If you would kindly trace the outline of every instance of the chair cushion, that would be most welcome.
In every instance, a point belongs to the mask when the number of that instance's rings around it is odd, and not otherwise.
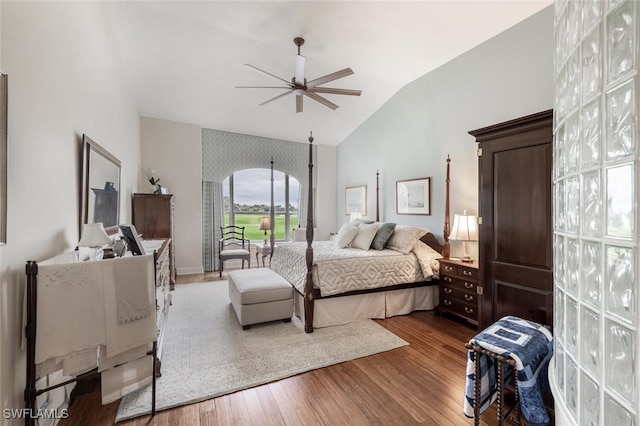
[[[224,249],[226,250],[222,250],[221,255],[248,255],[250,254],[248,250],[240,249]]]
[[[229,273],[229,285],[231,291],[237,291],[238,300],[244,305],[261,303],[280,300],[293,299],[293,288],[289,282],[272,270],[267,268],[258,268],[256,269],[248,269],[233,271]]]

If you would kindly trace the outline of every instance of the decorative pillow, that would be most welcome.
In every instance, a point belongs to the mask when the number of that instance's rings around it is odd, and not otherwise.
[[[365,224],[361,223],[358,228],[359,230],[357,234],[351,242],[350,246],[354,248],[358,248],[364,250],[369,250],[371,243],[374,238],[379,227],[379,223]]]
[[[348,246],[352,241],[358,232],[360,228],[348,223],[344,223],[337,234],[334,239],[334,245],[339,248],[344,248]]]
[[[377,231],[371,244],[370,248],[378,250],[384,249],[385,245],[390,238],[394,231],[396,224],[391,222],[387,223],[381,223]]]
[[[403,225],[397,225],[391,237],[387,242],[386,247],[400,252],[404,254],[409,253],[419,239],[424,235],[430,231],[424,228],[420,228]]]

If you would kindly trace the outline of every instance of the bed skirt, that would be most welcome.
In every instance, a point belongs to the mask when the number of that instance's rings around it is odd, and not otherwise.
[[[319,328],[345,324],[366,319],[379,319],[408,314],[417,310],[432,310],[438,305],[439,295],[437,284],[428,286],[353,295],[314,300],[314,315],[313,328]],[[294,313],[304,322],[304,298],[299,292],[294,292]]]

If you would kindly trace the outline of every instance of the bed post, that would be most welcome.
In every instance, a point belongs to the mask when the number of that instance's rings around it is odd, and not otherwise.
[[[445,259],[448,259],[450,255],[450,245],[449,241],[450,227],[450,163],[451,161],[448,154],[446,161],[446,174],[445,197],[445,207],[444,236],[444,246],[442,254]]]
[[[313,141],[312,132],[310,132],[309,141],[309,176],[307,213],[306,236],[307,245],[306,254],[306,261],[307,271],[304,291],[305,295],[304,303],[305,319],[305,333],[313,333],[314,298],[313,293],[312,267],[313,263],[313,250],[312,246],[313,236],[313,186],[312,182],[313,174],[313,147],[312,145]]]
[[[376,222],[380,222],[379,203],[379,170],[377,170],[376,173],[376,219],[375,217]]]
[[[270,266],[273,255],[275,247],[275,237],[274,233],[275,225],[275,217],[274,194],[274,164],[273,157],[271,157],[271,193],[270,216],[270,251],[269,264]]]

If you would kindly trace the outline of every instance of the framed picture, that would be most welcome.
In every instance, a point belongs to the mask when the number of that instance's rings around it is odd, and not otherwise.
[[[430,215],[430,178],[420,178],[408,180],[397,181],[396,186],[396,204],[397,214],[426,215]]]
[[[362,186],[354,186],[345,188],[345,214],[349,215],[352,213],[361,213],[363,217],[366,216],[367,198],[366,189],[367,189],[366,185]]]
[[[121,231],[124,239],[129,249],[134,256],[139,255],[144,255],[146,254],[136,229],[134,225],[118,225]]]

